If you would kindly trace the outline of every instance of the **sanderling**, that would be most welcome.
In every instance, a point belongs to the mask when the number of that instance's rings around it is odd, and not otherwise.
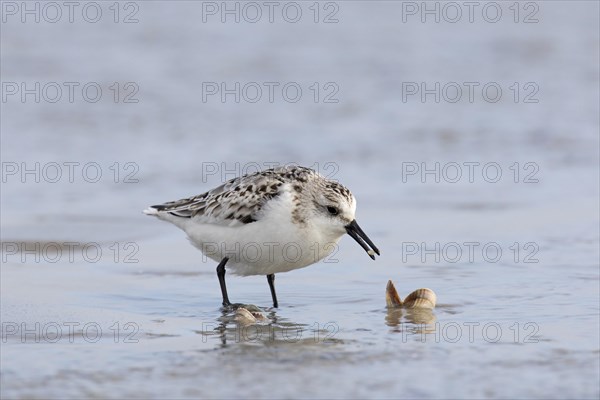
[[[224,307],[230,305],[225,282],[225,264],[237,275],[266,275],[270,289],[274,307],[278,307],[274,284],[275,274],[308,266],[331,254],[342,236],[347,233],[375,260],[375,254],[380,255],[379,250],[362,230],[355,220],[356,201],[350,190],[338,183],[325,178],[312,169],[295,166],[274,168],[232,179],[217,188],[196,196],[149,207],[144,213],[172,223],[187,233],[189,240],[207,256],[219,263],[216,270],[221,289]]]

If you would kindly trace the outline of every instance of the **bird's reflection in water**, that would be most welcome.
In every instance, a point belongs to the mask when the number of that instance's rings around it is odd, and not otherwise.
[[[318,324],[309,325],[290,322],[283,318],[279,317],[273,309],[263,309],[250,305],[235,304],[231,307],[223,308],[221,316],[213,323],[202,323],[202,329],[195,332],[203,336],[202,340],[206,341],[212,338],[219,338],[221,347],[226,347],[233,344],[259,345],[293,344],[298,343],[307,344],[318,343],[326,341],[331,342],[338,341],[334,337],[338,330],[336,325],[332,323],[319,326]],[[244,313],[238,312],[245,310],[254,315],[255,319],[244,318]]]
[[[436,318],[432,309],[416,308],[388,308],[385,318],[386,325],[393,328],[393,332],[399,332],[408,333],[416,335],[421,335],[430,334],[435,332],[435,326]]]

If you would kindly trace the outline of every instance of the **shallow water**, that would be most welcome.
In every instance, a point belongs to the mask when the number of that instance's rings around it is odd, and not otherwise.
[[[113,23],[109,3],[101,3],[106,17],[99,22],[21,23],[11,17],[2,26],[2,82],[98,82],[105,91],[99,102],[8,100],[2,103],[2,143],[1,392],[2,398],[197,398],[254,397],[277,398],[597,398],[600,394],[598,148],[598,4],[594,2],[538,2],[537,23],[513,23],[509,3],[502,3],[504,18],[498,22],[422,23],[410,16],[402,23],[402,2],[338,2],[337,24],[313,23],[310,3],[300,3],[306,17],[299,22],[221,23],[218,18],[202,22],[202,2],[138,3],[137,24]],[[342,239],[338,251],[324,262],[276,277],[280,308],[273,310],[265,277],[227,277],[231,300],[261,306],[268,321],[249,326],[237,325],[232,314],[222,311],[214,263],[204,260],[176,228],[140,214],[145,206],[202,192],[239,173],[277,162],[310,165],[350,187],[358,200],[358,221],[383,253],[374,263],[350,238]],[[298,82],[306,93],[299,102],[202,101],[202,82]],[[402,101],[402,82],[498,82],[506,93],[499,102]],[[385,285],[392,278],[401,296],[424,286],[436,291],[439,305],[430,313],[385,309]],[[113,102],[111,83],[136,82],[138,103]],[[536,83],[538,103],[513,102],[510,84]],[[313,102],[312,83],[336,83],[338,103]],[[503,173],[498,183],[480,171],[490,162]],[[39,183],[35,174],[10,173],[12,166],[33,168],[40,162]],[[63,177],[51,183],[51,161],[62,165]],[[448,174],[421,175],[422,168],[435,168],[436,161]],[[452,184],[452,163],[461,165],[463,177]],[[466,163],[479,163],[470,183]],[[78,162],[71,182],[65,163]],[[96,183],[91,174],[95,167],[103,173]],[[97,162],[84,176],[84,165]]]

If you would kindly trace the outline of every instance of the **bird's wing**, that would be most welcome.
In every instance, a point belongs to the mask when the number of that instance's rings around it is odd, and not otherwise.
[[[235,178],[205,193],[191,197],[150,207],[158,213],[166,213],[183,218],[192,218],[202,223],[210,223],[231,226],[255,222],[260,218],[259,213],[264,204],[281,193],[283,184],[293,179],[305,179],[308,174],[315,173],[311,169],[299,167],[286,168],[281,167]]]

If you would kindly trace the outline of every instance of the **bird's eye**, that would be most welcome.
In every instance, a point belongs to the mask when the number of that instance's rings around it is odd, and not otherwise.
[[[328,212],[332,215],[338,215],[339,212],[337,208],[332,206],[328,206],[327,209]]]

